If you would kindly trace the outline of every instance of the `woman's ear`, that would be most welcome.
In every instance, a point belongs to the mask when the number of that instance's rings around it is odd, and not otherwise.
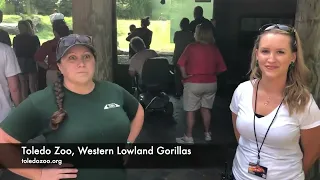
[[[297,58],[297,53],[295,52],[293,53],[292,62],[296,62]]]
[[[57,63],[58,69],[59,70],[62,75],[63,73],[63,68],[61,67],[61,63]]]

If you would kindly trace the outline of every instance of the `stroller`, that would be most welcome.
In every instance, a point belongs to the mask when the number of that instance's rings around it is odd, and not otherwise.
[[[173,117],[173,104],[169,101],[170,99],[167,93],[169,90],[171,75],[170,66],[167,59],[163,57],[154,57],[156,58],[151,58],[146,61],[143,66],[141,77],[136,76],[134,79],[134,94],[144,108],[146,117],[152,116],[153,117],[160,117],[161,119],[165,117]]]

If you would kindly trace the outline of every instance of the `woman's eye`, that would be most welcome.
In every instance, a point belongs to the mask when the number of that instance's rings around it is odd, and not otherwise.
[[[88,54],[83,57],[86,59],[88,59],[92,56]]]
[[[269,53],[269,50],[263,50],[260,52],[265,53]]]
[[[278,51],[279,54],[284,54],[284,51]]]
[[[76,56],[72,56],[74,55],[70,56],[69,55],[69,60],[76,60],[77,59]]]

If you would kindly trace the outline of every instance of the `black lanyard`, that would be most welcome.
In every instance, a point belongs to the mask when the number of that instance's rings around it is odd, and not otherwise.
[[[258,144],[258,142],[256,133],[255,122],[256,111],[257,101],[258,88],[259,86],[260,81],[259,79],[257,86],[255,101],[254,117],[254,133],[257,147],[258,153],[257,158],[258,156],[257,165],[259,165],[260,161],[260,153],[265,140],[270,129],[275,119],[282,104],[284,100],[284,97],[280,104],[273,119],[268,128],[261,145],[259,149]]]

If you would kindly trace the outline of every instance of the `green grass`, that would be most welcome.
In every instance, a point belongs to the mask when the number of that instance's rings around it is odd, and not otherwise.
[[[151,25],[150,25],[149,29],[153,31],[153,37],[151,45],[151,48],[157,51],[172,52],[174,48],[174,44],[170,42],[170,21],[151,21]],[[125,40],[129,31],[129,26],[134,23],[138,28],[140,25],[140,20],[117,20],[117,24],[118,36],[117,35],[119,46],[117,47],[123,50],[128,50],[129,42]],[[38,32],[36,34],[39,38],[41,43],[51,39],[54,37],[52,30],[51,23],[49,17],[47,16],[33,15],[40,18],[41,22],[37,28]],[[17,15],[4,15],[4,19],[3,22],[8,23],[13,23],[17,22],[23,18]],[[72,28],[72,17],[66,17],[65,19],[71,30]],[[11,41],[15,35],[10,35]]]

